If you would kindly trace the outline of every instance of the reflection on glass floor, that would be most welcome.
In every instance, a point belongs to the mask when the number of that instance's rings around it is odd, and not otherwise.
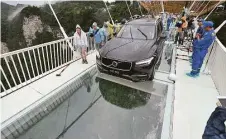
[[[157,139],[161,137],[161,131],[164,112],[166,93],[167,95],[167,85],[154,82],[151,83],[152,92],[160,92],[165,96],[159,96],[134,89],[99,78],[95,76],[87,76],[82,87],[78,90],[68,99],[59,106],[52,112],[25,133],[18,139],[53,139],[57,138],[62,139],[116,139],[116,138],[123,139],[154,138]]]
[[[162,56],[159,62],[161,62],[158,64],[160,64],[157,68],[157,70],[161,72],[165,72],[169,73],[170,71],[172,58],[173,50],[173,45],[171,44],[165,44],[163,48]]]

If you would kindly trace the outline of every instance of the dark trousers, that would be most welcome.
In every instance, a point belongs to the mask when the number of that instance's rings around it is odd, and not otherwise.
[[[175,38],[175,42],[174,43],[180,42],[179,43],[179,44],[183,45],[184,37],[183,38],[184,33],[183,35],[184,32],[177,32]]]
[[[192,63],[192,73],[195,74],[199,73],[203,63],[205,57],[208,51],[209,50],[204,50],[196,48],[194,50],[193,48]]]

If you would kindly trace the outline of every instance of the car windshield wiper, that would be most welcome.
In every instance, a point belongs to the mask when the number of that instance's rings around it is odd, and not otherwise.
[[[141,31],[141,30],[137,28],[138,31],[141,32],[142,35],[145,36],[145,37],[147,41],[147,35]]]
[[[132,40],[133,40],[132,32],[131,29],[131,25],[130,28],[130,32]]]

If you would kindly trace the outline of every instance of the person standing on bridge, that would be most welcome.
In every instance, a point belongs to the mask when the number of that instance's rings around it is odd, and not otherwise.
[[[87,50],[88,44],[86,33],[81,29],[80,25],[77,24],[76,27],[76,32],[74,34],[74,44],[78,49],[81,54],[82,60],[82,64],[88,64],[88,62],[86,58],[87,54]]]
[[[170,26],[173,21],[172,15],[168,15],[167,22],[167,31],[169,31]]]
[[[204,33],[203,22],[205,21],[203,19],[199,19],[198,22],[198,26],[199,26],[196,32],[194,40],[197,40],[197,38],[201,38],[200,39],[203,37]],[[196,52],[194,46],[192,49],[193,53],[190,59],[189,60],[192,64],[193,54]],[[194,42],[196,41],[192,41]]]
[[[192,65],[192,72],[185,74],[190,77],[195,77],[199,76],[200,70],[203,63],[204,58],[208,51],[209,46],[212,44],[215,39],[215,33],[213,29],[213,22],[211,21],[204,21],[203,23],[203,27],[205,31],[202,38],[199,37],[201,36],[197,36],[197,40],[194,40],[193,45],[194,43],[195,53],[193,54]]]
[[[105,45],[105,40],[107,36],[106,35],[104,31],[98,27],[96,22],[95,21],[92,25],[92,28],[90,28],[89,33],[90,35],[94,37],[95,44],[96,46],[96,50],[98,50]]]

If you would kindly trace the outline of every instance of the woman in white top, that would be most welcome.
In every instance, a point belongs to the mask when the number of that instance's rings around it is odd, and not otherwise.
[[[76,25],[76,32],[74,34],[74,44],[76,48],[77,46],[79,52],[80,51],[81,53],[82,61],[83,65],[84,63],[87,64],[88,64],[88,62],[86,58],[87,54],[86,50],[87,52],[88,43],[86,34],[81,28],[79,25]]]

